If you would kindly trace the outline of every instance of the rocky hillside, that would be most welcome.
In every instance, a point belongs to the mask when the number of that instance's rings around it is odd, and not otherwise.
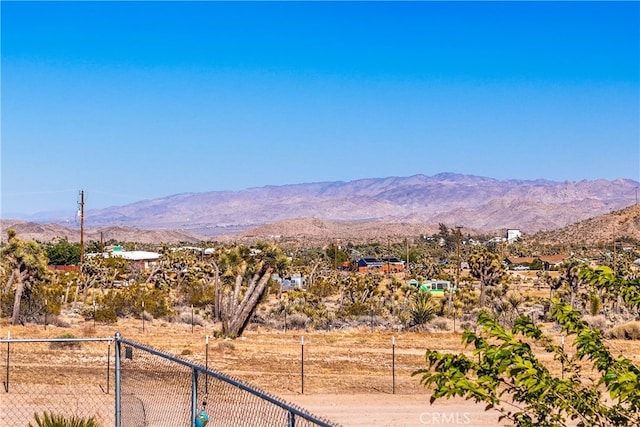
[[[602,243],[611,244],[615,239],[630,238],[640,241],[640,205],[636,204],[620,210],[594,217],[554,230],[544,232],[540,232],[531,237],[532,241],[548,244],[577,244],[584,243],[588,245],[593,245]]]
[[[172,243],[187,242],[196,243],[202,241],[204,237],[181,231],[171,230],[146,230],[120,226],[110,227],[85,229],[84,241],[115,240],[119,242],[158,243]],[[71,228],[56,224],[42,224],[17,220],[0,220],[1,233],[0,240],[6,242],[6,230],[10,228],[15,229],[19,238],[23,240],[35,240],[41,242],[50,242],[64,237],[71,242],[80,242],[80,232],[78,228]]]
[[[322,246],[334,242],[369,243],[374,241],[383,242],[390,240],[394,242],[423,235],[431,235],[438,232],[438,224],[425,224],[373,221],[348,221],[336,222],[326,221],[316,218],[300,218],[275,222],[252,228],[236,233],[212,237],[168,229],[146,230],[127,227],[108,227],[86,229],[85,241],[111,240],[147,243],[164,243],[173,244],[183,242],[195,243],[208,240],[249,243],[258,240],[281,242],[295,242],[302,245]],[[579,244],[594,245],[625,237],[640,240],[640,205],[633,205],[624,209],[593,217],[553,230],[523,235],[526,241],[545,244]],[[26,240],[49,241],[65,237],[70,241],[79,242],[79,229],[69,228],[56,224],[42,224],[12,220],[1,220],[0,224],[2,228],[2,240],[6,235],[6,229],[13,228],[17,231],[19,237]],[[463,234],[477,235],[483,231],[462,227]]]

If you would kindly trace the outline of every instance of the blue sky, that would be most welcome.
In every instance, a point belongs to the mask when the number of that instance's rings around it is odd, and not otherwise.
[[[640,3],[636,2],[46,2],[1,2],[1,167],[2,218],[45,211],[75,211],[78,191],[83,188],[88,210],[185,192],[233,190],[271,185],[452,172],[504,179],[537,179],[564,180],[640,178],[640,78]]]

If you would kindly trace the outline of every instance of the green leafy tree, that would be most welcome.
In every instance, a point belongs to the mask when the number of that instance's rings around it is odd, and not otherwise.
[[[349,261],[349,256],[342,247],[334,243],[327,247],[326,252],[326,258],[331,262],[332,268],[337,269],[341,267],[345,262]]]
[[[501,260],[498,254],[491,252],[484,247],[478,247],[468,257],[470,272],[473,277],[479,280],[480,284],[480,296],[479,303],[480,307],[485,307],[486,286],[497,285],[506,276],[506,269]]]
[[[485,404],[487,410],[494,409],[518,426],[564,427],[569,424],[580,426],[640,426],[640,368],[626,357],[613,355],[607,345],[602,331],[590,325],[569,304],[554,299],[550,316],[560,325],[571,347],[571,351],[565,351],[564,345],[559,345],[527,316],[517,319],[511,331],[500,325],[495,318],[483,311],[478,318],[479,332],[465,330],[462,341],[473,348],[472,356],[428,351],[426,355],[426,367],[415,372],[421,379],[421,384],[433,390],[431,402],[444,398],[459,396]],[[616,277],[608,267],[583,271],[582,278],[597,288],[609,288],[633,308],[640,306],[640,282],[623,280]],[[553,363],[537,357],[547,352],[553,356]],[[561,375],[556,374],[559,363]]]
[[[50,264],[55,265],[78,265],[80,262],[80,245],[69,242],[67,238],[58,239],[56,242],[46,246],[46,253]]]

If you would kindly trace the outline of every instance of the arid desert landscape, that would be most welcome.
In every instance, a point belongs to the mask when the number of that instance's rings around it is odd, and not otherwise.
[[[14,338],[54,338],[70,334],[78,338],[111,337],[117,332],[127,339],[197,363],[240,380],[301,407],[316,415],[345,426],[500,425],[497,412],[484,412],[484,406],[460,399],[440,400],[433,405],[429,404],[430,393],[419,384],[419,378],[411,374],[423,365],[425,350],[432,349],[449,352],[470,351],[461,345],[461,332],[393,332],[364,327],[332,331],[270,330],[252,326],[242,337],[234,340],[213,337],[213,327],[156,321],[143,323],[140,319],[124,319],[113,325],[102,325],[77,317],[67,317],[68,327],[62,328],[54,325],[2,326],[2,334]],[[93,364],[91,357],[81,351],[73,353],[79,360],[69,360],[67,353],[49,350],[45,360],[20,362],[25,356],[25,347],[16,346],[11,351],[12,365],[36,363],[35,373],[46,378],[26,377],[36,383],[47,382],[55,383],[65,377],[77,375],[78,388],[83,385],[82,372],[74,367]],[[614,354],[623,354],[640,362],[640,342],[611,340],[610,344]],[[553,369],[560,370],[560,365],[542,355],[542,359]],[[301,370],[304,361],[304,378]],[[7,357],[3,347],[2,356]]]

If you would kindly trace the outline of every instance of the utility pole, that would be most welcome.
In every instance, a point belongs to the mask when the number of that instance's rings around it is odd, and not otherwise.
[[[390,264],[390,239],[388,236],[387,258],[387,275],[391,275]]]
[[[615,276],[616,273],[616,260],[617,252],[616,248],[617,244],[615,235],[614,234],[613,245],[613,260],[612,269]]]
[[[406,271],[409,272],[409,247],[408,238],[405,237],[406,256]]]
[[[456,226],[456,233],[457,253],[456,276],[456,285],[455,283],[456,289],[459,285],[460,278],[461,258],[460,248],[461,242],[461,226]],[[449,299],[448,303],[449,307],[448,309],[450,314],[452,311],[452,299],[453,289],[449,289]],[[455,312],[454,315],[455,317]]]
[[[457,248],[457,256],[456,277],[456,286],[458,286],[460,278],[461,256],[460,248],[461,242],[461,226],[456,226]]]
[[[79,212],[80,216],[80,263],[82,264],[84,260],[84,191],[80,190]]]

